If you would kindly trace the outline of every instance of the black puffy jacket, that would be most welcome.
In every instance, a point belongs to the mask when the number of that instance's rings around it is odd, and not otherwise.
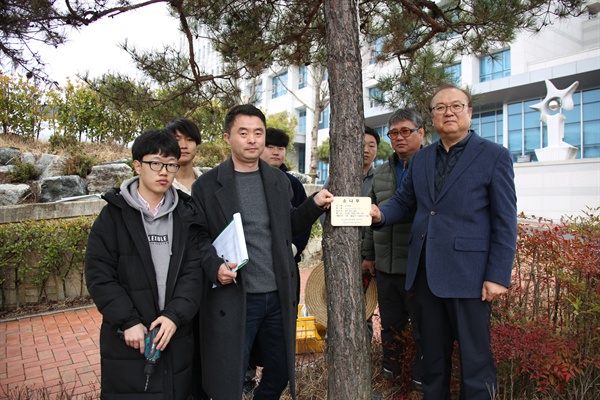
[[[118,334],[119,329],[124,330],[142,322],[147,327],[160,315],[166,316],[177,325],[177,330],[164,351],[150,380],[144,399],[189,399],[192,376],[191,366],[194,349],[192,321],[198,310],[201,297],[202,273],[199,263],[196,228],[193,224],[195,212],[189,196],[179,191],[179,202],[172,215],[173,227],[172,250],[167,280],[164,310],[160,311],[158,305],[158,292],[153,263],[140,212],[130,207],[120,194],[120,189],[111,189],[103,197],[108,203],[103,209],[94,223],[87,243],[85,274],[88,290],[103,317],[100,335],[101,377],[101,399],[134,399],[144,392],[146,377],[144,373],[145,360],[138,350],[128,346]]]

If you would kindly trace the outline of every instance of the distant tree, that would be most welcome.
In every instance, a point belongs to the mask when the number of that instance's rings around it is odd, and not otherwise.
[[[44,104],[45,95],[43,90],[36,84],[34,79],[28,79],[21,75],[8,76],[0,74],[0,119],[3,133],[17,135],[31,139],[35,139],[39,137],[42,123],[45,119],[47,110]]]
[[[267,127],[271,128],[275,128],[283,130],[288,135],[290,139],[290,143],[294,142],[295,133],[298,123],[297,119],[287,111],[279,113],[266,116],[267,122]]]
[[[394,152],[394,151],[391,145],[387,142],[383,140],[381,140],[380,145],[379,143],[376,159],[387,161],[389,158]]]
[[[52,92],[49,97],[49,105],[53,110],[53,125],[56,129],[54,134],[60,134],[66,137],[72,137],[79,141],[99,141],[104,137],[108,129],[107,120],[107,110],[102,100],[96,93],[80,82],[74,83],[68,80],[65,86]]]

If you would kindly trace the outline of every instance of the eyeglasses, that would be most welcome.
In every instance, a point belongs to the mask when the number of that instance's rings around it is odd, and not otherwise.
[[[430,109],[435,115],[444,115],[449,107],[453,113],[457,114],[462,112],[467,104],[455,103],[454,104],[448,105],[449,106],[440,104],[435,106]]]
[[[393,130],[388,132],[387,135],[390,138],[395,138],[399,135],[403,137],[403,138],[407,138],[414,132],[420,129],[420,127],[409,129],[411,128],[403,128],[399,130]]]
[[[166,167],[167,172],[171,173],[175,173],[179,170],[180,166],[179,164],[171,163],[166,164],[161,162],[155,161],[139,161],[142,163],[148,164],[151,170],[158,172],[159,172],[164,168],[162,167]]]

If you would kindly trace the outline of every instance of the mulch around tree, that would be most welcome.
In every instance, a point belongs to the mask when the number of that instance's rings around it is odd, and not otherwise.
[[[81,307],[90,306],[94,304],[91,298],[92,297],[80,296],[58,301],[46,301],[34,304],[27,304],[16,307],[6,307],[0,308],[0,321],[4,320],[27,317],[31,317],[51,312],[56,312]]]

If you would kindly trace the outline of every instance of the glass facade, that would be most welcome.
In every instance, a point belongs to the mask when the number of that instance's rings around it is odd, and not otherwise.
[[[307,68],[306,66],[302,66],[300,67],[299,68],[299,74],[298,89],[301,89],[306,87],[307,85]]]
[[[286,72],[272,78],[272,98],[276,98],[284,95],[287,94],[287,88],[286,90],[288,72]]]
[[[306,109],[303,109],[299,111],[298,116],[298,131],[299,133],[306,134]]]
[[[378,100],[382,100],[383,93],[378,88],[372,87],[374,88],[369,88],[369,107],[372,108],[377,107],[379,104]]]
[[[576,158],[591,158],[600,157],[600,89],[589,90],[577,92],[573,94],[574,108],[571,112],[562,110],[566,118],[565,125],[564,142],[579,148]],[[538,161],[534,150],[546,146],[548,142],[547,133],[547,126],[540,121],[540,113],[529,106],[539,103],[542,99],[537,99],[507,104],[508,146],[515,160],[519,155],[530,155],[532,161]],[[475,124],[475,115],[472,123]],[[502,143],[501,139],[496,143]]]
[[[503,110],[499,110],[497,110],[479,113],[473,113],[471,124],[471,128],[482,137],[491,141],[503,145]]]
[[[298,172],[303,173],[305,173],[306,152],[306,147],[304,143],[299,143],[295,145],[296,147],[297,154],[298,158]]]
[[[370,48],[371,52],[371,56],[369,60],[369,64],[374,64],[377,62],[377,58],[382,52],[384,42],[384,38],[378,38],[371,43]]]
[[[511,62],[510,49],[483,57],[480,60],[480,82],[484,82],[510,76],[511,72]]]
[[[461,86],[462,69],[462,65],[459,63],[445,67],[445,71],[451,78],[451,82],[458,86]]]
[[[324,183],[328,176],[329,165],[330,164],[322,161],[318,161],[318,168],[317,166],[318,171],[317,172],[318,176],[316,182],[318,184],[324,184]]]
[[[252,102],[255,106],[259,106],[262,102],[262,98],[263,90],[262,81],[256,81],[253,90],[254,90],[252,96]]]
[[[325,129],[329,128],[329,118],[330,108],[328,105],[327,108],[321,113],[319,121],[319,129]]]

